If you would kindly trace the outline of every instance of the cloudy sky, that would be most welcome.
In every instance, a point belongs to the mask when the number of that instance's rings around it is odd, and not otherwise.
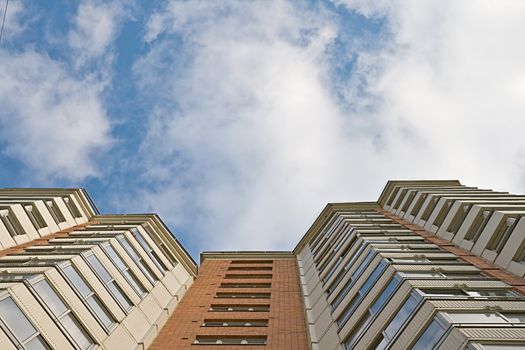
[[[0,187],[50,186],[87,188],[103,213],[157,212],[195,257],[201,250],[292,249],[327,202],[376,200],[388,179],[440,178],[461,180],[464,184],[521,193],[525,192],[525,1],[423,1],[371,1],[361,0],[285,1],[36,1],[10,0],[0,51]]]

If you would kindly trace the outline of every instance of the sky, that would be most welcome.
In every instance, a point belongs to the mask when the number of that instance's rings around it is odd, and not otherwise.
[[[36,1],[10,0],[0,49],[0,187],[86,187],[102,213],[157,213],[195,258],[202,250],[292,250],[327,203],[376,200],[388,179],[457,179],[466,185],[525,193],[525,1],[428,0],[210,1],[69,0]]]

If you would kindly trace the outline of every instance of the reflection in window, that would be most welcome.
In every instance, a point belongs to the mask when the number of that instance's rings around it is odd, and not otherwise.
[[[130,269],[128,265],[124,263],[124,262],[117,253],[113,247],[109,244],[106,244],[101,247],[106,253],[110,259],[120,271],[127,281],[132,287],[139,297],[142,298],[147,294],[146,290],[138,280],[134,273]]]
[[[155,251],[146,240],[140,231],[140,230],[134,228],[130,230],[132,231],[131,232],[145,251],[149,257],[153,260],[154,264],[158,267],[160,271],[167,271],[168,267],[163,262]]]
[[[118,303],[125,311],[129,311],[133,306],[131,302],[114,279],[96,256],[95,254],[91,254],[86,257],[89,265],[92,267],[96,274],[105,285],[109,291],[112,296],[116,299]]]
[[[78,293],[95,316],[108,331],[116,322],[107,309],[102,303],[98,297],[88,284],[84,280],[73,266],[69,265],[62,269],[70,284]]]
[[[386,349],[389,344],[400,331],[406,323],[412,316],[416,310],[421,298],[418,294],[412,293],[402,306],[394,317],[387,326],[382,332],[378,341],[379,342],[374,349]]]
[[[137,265],[141,271],[152,284],[159,280],[157,276],[152,272],[150,268],[144,260],[136,250],[130,243],[123,235],[120,235],[116,237],[119,242],[134,261]]]
[[[352,349],[359,338],[365,331],[385,305],[387,301],[389,301],[395,291],[401,283],[401,279],[396,275],[388,284],[381,294],[372,305],[354,328],[346,340],[344,344],[346,349],[348,350]]]
[[[17,348],[21,346],[26,349],[43,349],[45,350],[50,349],[41,335],[21,310],[15,303],[10,296],[0,300],[0,325],[18,344]]]
[[[430,324],[420,337],[412,348],[412,350],[431,350],[435,348],[445,334],[448,327],[446,323],[439,318],[435,318]]]
[[[385,260],[382,260],[374,270],[363,284],[356,294],[352,300],[348,305],[337,321],[339,328],[343,327],[351,316],[357,307],[365,297],[372,287],[376,282],[382,274],[386,268],[388,264]]]
[[[33,288],[43,301],[50,311],[56,322],[63,326],[65,330],[69,335],[71,340],[81,349],[87,349],[94,344],[93,340],[91,338],[80,324],[76,317],[66,305],[47,281],[44,279],[33,284]]]

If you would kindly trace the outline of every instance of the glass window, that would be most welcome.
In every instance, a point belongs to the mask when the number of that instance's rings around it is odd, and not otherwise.
[[[49,309],[56,322],[63,326],[65,330],[69,335],[71,340],[81,349],[87,349],[93,345],[93,341],[86,331],[80,324],[77,319],[51,286],[46,279],[33,283],[33,288]]]
[[[117,239],[122,246],[135,262],[141,271],[152,284],[159,280],[157,276],[153,272],[144,260],[138,253],[136,250],[123,235],[118,235]]]
[[[357,307],[365,297],[371,288],[376,282],[386,268],[388,264],[386,261],[382,260],[370,275],[358,291],[356,295],[348,305],[337,321],[339,328],[343,327],[348,320],[351,316]]]
[[[132,287],[138,296],[142,298],[147,294],[146,290],[138,280],[134,273],[130,269],[120,257],[115,250],[110,244],[103,244],[102,248],[117,268],[120,271],[127,281]]]
[[[431,350],[435,348],[445,334],[448,327],[444,322],[437,318],[430,323],[430,324],[427,328],[419,338],[412,348],[412,350]]]
[[[393,339],[400,331],[406,323],[412,316],[416,310],[421,298],[418,294],[412,293],[409,297],[401,307],[397,313],[387,326],[382,333],[382,338],[375,348],[376,349],[386,349],[388,345]]]
[[[95,254],[91,253],[91,254],[85,256],[88,263],[93,269],[98,277],[99,277],[106,286],[112,295],[117,301],[124,311],[128,311],[134,306],[129,299],[114,279],[103,265]]]
[[[0,300],[0,319],[2,327],[7,327],[6,331],[14,337],[19,344],[25,348],[40,349],[50,349],[40,334],[13,300],[10,296]]]
[[[266,336],[253,337],[253,336],[224,337],[204,336],[197,336],[195,340],[194,339],[194,344],[209,345],[262,345],[266,344]]]
[[[133,235],[137,240],[141,246],[152,260],[153,260],[154,264],[161,270],[159,271],[166,271],[169,269],[168,268],[161,260],[158,255],[146,240],[140,231],[140,230],[134,228],[130,230]]]
[[[364,270],[369,266],[376,254],[375,250],[370,250],[370,251],[357,268],[353,273],[351,277],[346,284],[338,294],[336,299],[332,302],[331,306],[333,311],[340,304],[346,295],[356,282],[359,278]]]
[[[495,312],[489,312],[485,313],[477,312],[447,312],[448,317],[449,316],[453,323],[469,323],[473,324],[482,323],[505,323],[507,322],[499,313]]]
[[[77,291],[98,320],[105,326],[106,330],[109,330],[116,322],[107,309],[101,302],[97,295],[95,293],[85,282],[78,272],[71,264],[62,268],[62,270],[73,288]]]
[[[397,276],[394,276],[380,295],[365,314],[354,328],[348,337],[345,342],[345,349],[353,349],[356,342],[366,329],[372,322],[381,310],[388,300],[389,301],[394,292],[398,287],[401,283],[401,279]]]

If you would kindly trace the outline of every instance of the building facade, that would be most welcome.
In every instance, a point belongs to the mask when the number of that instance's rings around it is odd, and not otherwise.
[[[286,350],[403,349],[525,350],[525,197],[462,185],[457,181],[389,181],[376,202],[329,203],[292,251],[272,252],[203,252],[199,268],[157,215],[101,215],[86,192],[80,189],[0,189],[0,349],[281,349]]]
[[[147,349],[191,285],[197,273],[197,266],[156,215],[100,215],[85,191],[77,189],[0,189],[0,349]]]

